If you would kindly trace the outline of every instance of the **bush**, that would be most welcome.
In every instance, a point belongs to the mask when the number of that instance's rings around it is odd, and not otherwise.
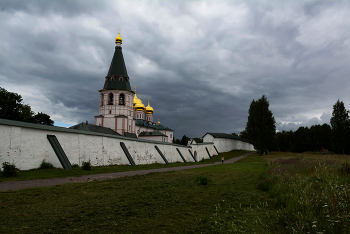
[[[90,161],[86,162],[82,162],[82,169],[84,170],[91,171],[91,165]]]
[[[49,169],[54,168],[52,164],[50,162],[46,162],[45,159],[44,159],[41,164],[39,168],[40,169]]]
[[[205,159],[203,158],[199,161],[203,163],[205,162]]]
[[[206,185],[213,182],[212,181],[212,180],[208,178],[205,176],[199,175],[201,176],[197,176],[195,182],[196,184],[201,185]]]
[[[10,164],[9,162],[3,162],[2,165],[3,170],[2,175],[4,177],[12,177],[17,176],[17,172],[20,170],[17,168],[16,168],[14,164]]]
[[[77,164],[72,164],[73,169],[74,168],[78,168],[80,166]]]
[[[343,175],[347,176],[350,175],[350,162],[349,164],[347,163],[343,163],[339,169],[339,172]]]

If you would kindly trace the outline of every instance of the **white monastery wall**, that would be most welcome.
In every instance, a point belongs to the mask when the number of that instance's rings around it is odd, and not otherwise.
[[[196,151],[198,156],[198,161],[203,158],[208,159],[209,157],[205,149],[206,146],[212,156],[217,154],[212,144],[196,145],[194,150],[191,147],[153,141],[127,138],[99,133],[92,133],[81,130],[69,129],[57,127],[25,123],[14,121],[0,120],[0,163],[7,162],[13,163],[21,170],[27,170],[39,167],[43,160],[48,161],[58,168],[62,167],[52,147],[47,138],[47,135],[55,135],[71,164],[75,164],[82,165],[82,162],[90,160],[92,166],[115,165],[131,165],[120,145],[120,141],[124,143],[133,159],[136,165],[143,164],[160,163],[164,164],[164,161],[155,148],[157,145],[169,163],[176,162],[184,162],[175,148],[178,148],[187,162],[192,162],[194,161],[189,152],[189,148],[192,152]],[[3,124],[3,122],[15,123],[13,125]]]
[[[224,152],[228,152],[232,150],[242,150],[255,151],[254,147],[252,144],[238,140],[226,138],[217,138],[219,137],[214,138],[213,136],[208,133],[203,137],[203,141],[204,143],[209,142],[213,142],[219,153]]]

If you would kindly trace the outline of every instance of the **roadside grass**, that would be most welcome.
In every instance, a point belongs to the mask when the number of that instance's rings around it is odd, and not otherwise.
[[[108,173],[128,171],[144,170],[151,169],[163,168],[184,166],[193,165],[204,164],[208,164],[221,161],[221,157],[224,156],[225,160],[239,156],[249,152],[250,151],[238,150],[232,150],[234,151],[224,153],[214,156],[210,159],[205,159],[204,162],[195,162],[179,163],[181,162],[166,164],[160,164],[138,165],[134,167],[127,165],[112,165],[108,166],[92,167],[91,171],[82,170],[82,167],[75,167],[71,170],[67,170],[55,168],[49,169],[35,169],[23,171],[19,171],[17,177],[11,177],[7,178],[5,177],[1,177],[2,174],[0,174],[0,181],[15,181],[24,180],[43,179],[54,178],[73,177],[77,177],[85,175],[101,174]]]
[[[273,152],[263,157],[269,161],[269,165],[266,173],[262,175],[259,187],[262,191],[267,191],[274,200],[278,210],[279,221],[288,229],[290,233],[350,233],[350,155],[325,155],[307,152],[300,154]]]
[[[59,185],[45,188],[36,188],[4,192],[0,193],[0,211],[2,215],[0,221],[0,233],[165,233],[285,233],[285,229],[278,222],[277,210],[272,199],[268,195],[257,188],[260,179],[260,175],[266,171],[267,163],[262,157],[255,154],[231,164],[225,164],[193,169],[124,177],[103,181]],[[200,175],[213,181],[206,185],[199,185],[194,182]],[[225,158],[234,157],[236,152],[226,153]]]

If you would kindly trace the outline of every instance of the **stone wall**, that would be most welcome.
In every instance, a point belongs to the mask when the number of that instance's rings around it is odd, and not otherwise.
[[[8,120],[0,119],[0,163],[5,162],[13,163],[21,170],[27,170],[39,167],[43,159],[48,161],[58,168],[62,167],[54,151],[47,138],[47,135],[55,135],[68,158],[71,164],[76,164],[80,165],[85,161],[90,161],[92,166],[119,165],[130,165],[128,160],[120,145],[120,141],[124,143],[133,159],[136,165],[158,163],[165,163],[155,148],[157,146],[169,162],[184,162],[175,148],[178,148],[187,162],[194,162],[189,150],[196,151],[198,160],[209,158],[205,148],[207,147],[211,155],[217,155],[212,143],[199,145],[185,146],[168,143],[117,136],[80,130],[41,125]]]
[[[223,152],[228,152],[232,150],[242,150],[255,151],[254,146],[251,144],[247,142],[232,139],[224,138],[215,138],[211,135],[210,134],[206,134],[203,138],[203,141],[206,142],[212,142],[220,153]]]

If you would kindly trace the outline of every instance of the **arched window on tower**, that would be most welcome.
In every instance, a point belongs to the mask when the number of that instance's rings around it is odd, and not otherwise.
[[[120,94],[119,97],[119,105],[125,105],[125,95],[124,94]]]
[[[113,93],[111,93],[109,94],[108,105],[113,105]]]
[[[104,94],[101,94],[101,106],[103,106],[104,100]]]
[[[119,81],[123,81],[123,76],[121,74],[119,77]]]

